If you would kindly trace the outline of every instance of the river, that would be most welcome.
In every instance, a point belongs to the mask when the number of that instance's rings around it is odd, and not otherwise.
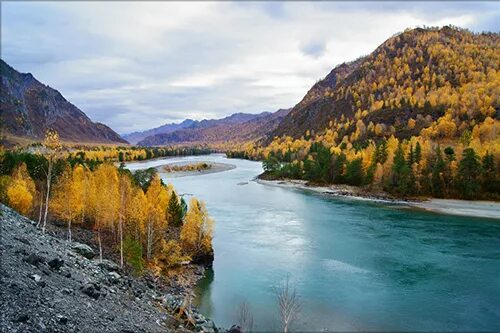
[[[199,284],[197,302],[201,311],[222,327],[228,327],[235,322],[235,309],[243,300],[250,305],[254,318],[254,330],[274,330],[278,328],[275,288],[288,274],[302,300],[302,313],[295,325],[295,329],[313,331],[325,330],[416,331],[500,331],[500,221],[496,220],[451,216],[362,201],[328,197],[299,190],[262,185],[251,180],[262,171],[261,163],[236,159],[227,159],[221,155],[211,155],[160,160],[127,164],[131,170],[178,161],[211,161],[236,165],[235,169],[214,174],[162,179],[173,184],[178,192],[188,197],[193,195],[206,202],[209,212],[216,222],[214,242],[215,258],[213,269]]]

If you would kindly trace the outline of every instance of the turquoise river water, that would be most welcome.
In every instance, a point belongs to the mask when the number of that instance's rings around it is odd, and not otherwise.
[[[277,308],[274,295],[276,286],[288,275],[302,299],[302,312],[295,325],[297,330],[386,331],[500,331],[500,220],[442,215],[365,201],[329,197],[302,190],[288,189],[264,185],[252,181],[262,170],[261,163],[236,159],[227,159],[221,155],[210,155],[135,163],[128,165],[131,170],[178,161],[212,161],[237,165],[235,169],[218,173],[174,178],[163,177],[164,181],[173,183],[177,191],[188,199],[191,194],[206,202],[209,212],[216,222],[214,242],[215,258],[213,268],[199,284],[197,302],[201,312],[214,320],[218,326],[228,327],[235,322],[235,310],[242,301],[249,303],[254,319],[254,330],[277,330]]]

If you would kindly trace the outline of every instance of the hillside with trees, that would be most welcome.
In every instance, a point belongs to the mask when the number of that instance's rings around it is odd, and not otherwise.
[[[212,241],[213,221],[209,216],[204,203],[192,197],[188,205],[172,186],[164,184],[155,169],[140,170],[133,173],[122,167],[118,168],[111,162],[83,159],[63,152],[58,136],[56,132],[48,132],[43,142],[43,147],[37,152],[3,152],[0,156],[0,201],[8,205],[20,213],[37,221],[37,225],[44,233],[51,221],[65,224],[67,228],[67,239],[71,241],[74,227],[90,229],[100,251],[100,259],[104,246],[115,250],[122,268],[126,265],[138,273],[142,273],[146,269],[160,274],[185,261],[190,261],[210,264],[213,259]]]
[[[383,189],[399,196],[411,196],[458,197],[471,199],[500,197],[499,171],[500,151],[499,117],[500,109],[500,35],[496,33],[475,33],[454,27],[410,29],[390,38],[369,55],[351,63],[339,65],[324,79],[315,84],[306,95],[285,118],[264,144],[252,146],[245,151],[228,153],[229,156],[264,159],[266,172],[273,176],[303,179],[318,183],[333,183],[365,186],[369,189]]]

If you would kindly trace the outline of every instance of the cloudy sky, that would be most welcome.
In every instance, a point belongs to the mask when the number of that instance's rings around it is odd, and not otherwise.
[[[1,57],[20,72],[30,72],[42,82],[55,88],[94,120],[106,123],[120,133],[151,128],[167,122],[177,122],[186,119],[218,118],[237,112],[257,113],[292,106],[298,102],[315,81],[325,76],[334,66],[369,53],[390,36],[409,27],[452,24],[478,31],[500,31],[500,2],[358,2],[203,2],[3,2],[1,17]]]

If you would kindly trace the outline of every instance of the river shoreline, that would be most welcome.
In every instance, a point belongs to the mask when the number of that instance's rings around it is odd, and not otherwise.
[[[368,193],[356,187],[345,185],[327,185],[323,186],[311,185],[306,181],[300,180],[267,180],[256,178],[255,181],[260,184],[284,188],[294,188],[309,191],[320,194],[328,195],[356,200],[360,200],[398,205],[407,208],[419,209],[441,214],[494,219],[500,219],[500,203],[489,201],[472,201],[449,199],[437,199],[433,198],[429,199],[417,200],[413,199],[409,200],[393,198],[382,192]]]

